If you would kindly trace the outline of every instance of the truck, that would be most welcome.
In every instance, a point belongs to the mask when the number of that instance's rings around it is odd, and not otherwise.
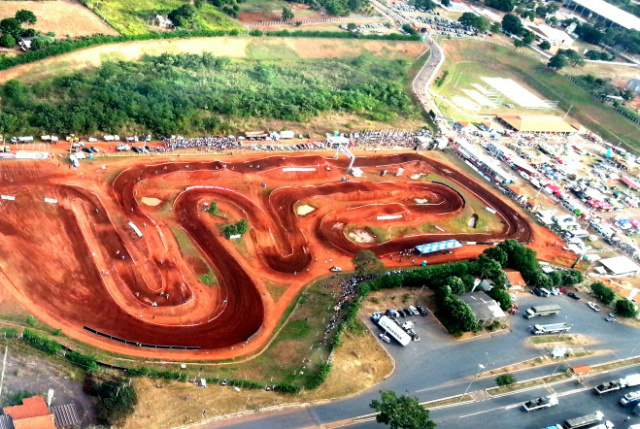
[[[70,161],[72,166],[74,167],[78,167],[80,166],[79,161],[75,154],[71,154],[70,157]]]
[[[399,326],[392,320],[388,317],[383,315],[378,319],[377,323],[389,336],[393,338],[397,341],[403,346],[410,344],[412,340],[410,336]]]
[[[539,335],[556,334],[569,331],[572,328],[566,323],[557,323],[555,324],[540,325],[538,324],[534,325],[531,330],[534,335]]]
[[[533,399],[523,403],[522,407],[524,411],[529,412],[552,407],[558,405],[559,402],[556,396],[544,396],[546,397],[541,397]]]
[[[34,139],[33,136],[22,136],[18,137],[15,137],[11,138],[11,143],[28,143],[33,142]]]
[[[596,411],[596,412],[581,416],[570,419],[565,420],[563,425],[565,429],[574,429],[581,428],[593,425],[598,423],[603,420],[604,414],[600,411]]]
[[[623,388],[636,386],[640,385],[640,374],[631,374],[617,380],[613,380],[599,385],[594,388],[594,392],[599,395],[619,390]]]
[[[529,319],[540,316],[541,317],[559,314],[561,310],[561,307],[557,305],[537,305],[539,306],[534,306],[526,310],[524,317]]]
[[[624,407],[640,403],[640,391],[634,391],[626,394],[619,401],[620,405],[624,406]]]

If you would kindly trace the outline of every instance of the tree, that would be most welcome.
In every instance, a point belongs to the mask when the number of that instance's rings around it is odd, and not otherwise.
[[[5,33],[3,34],[8,34],[14,37],[18,37],[21,30],[20,22],[14,18],[7,18],[0,21],[0,32]]]
[[[551,44],[548,41],[544,40],[546,41],[542,41],[539,45],[540,48],[544,50],[548,50],[551,48]]]
[[[576,51],[572,49],[561,50],[562,49],[558,51],[558,54],[564,56],[569,63],[573,66],[584,66],[585,63],[584,58],[581,54]]]
[[[505,387],[514,385],[515,384],[517,380],[516,379],[512,374],[507,373],[505,374],[499,375],[496,379],[496,384],[501,387]]]
[[[615,310],[616,314],[622,317],[628,318],[635,317],[638,312],[637,307],[634,302],[624,299],[620,299],[616,301]]]
[[[186,27],[190,25],[192,21],[197,15],[197,10],[195,6],[190,4],[185,4],[172,11],[168,14],[168,18],[173,22],[175,26],[180,27]]]
[[[28,10],[18,10],[16,14],[15,15],[15,19],[21,23],[35,24],[37,20],[37,19],[34,13]]]
[[[415,3],[415,7],[418,9],[424,10],[428,11],[433,10],[436,8],[436,3],[431,0],[416,0]]]
[[[352,261],[355,268],[356,274],[361,275],[366,275],[379,273],[384,270],[384,266],[372,250],[363,249],[358,252]]]
[[[216,202],[215,201],[211,201],[209,205],[208,212],[211,214],[216,215],[218,211],[218,207]]]
[[[596,282],[591,285],[591,289],[594,294],[599,301],[606,305],[610,304],[615,300],[615,295],[614,291],[606,286],[600,282]]]
[[[194,5],[197,9],[201,9],[204,4],[205,4],[205,0],[194,0]]]
[[[522,34],[524,28],[520,19],[520,18],[515,15],[510,14],[506,14],[502,20],[502,29],[508,33],[518,36]]]
[[[350,31],[352,31],[356,29],[357,27],[358,26],[354,23],[348,23],[347,25],[347,29]]]
[[[489,30],[491,24],[489,20],[481,16],[475,14],[471,12],[464,12],[458,20],[462,25],[476,28],[479,31],[483,32]]]
[[[581,283],[583,280],[584,282],[584,277],[583,273],[577,270],[571,270],[565,273],[563,284],[569,286]]]
[[[557,54],[552,57],[551,58],[547,64],[547,66],[556,70],[560,70],[561,69],[567,65],[567,62],[566,57],[560,54]]]
[[[463,281],[460,277],[454,276],[452,276],[447,279],[446,285],[450,288],[451,293],[457,294],[458,295],[466,292],[466,287]]]
[[[500,23],[496,22],[495,22],[491,24],[491,26],[490,31],[495,34],[500,33],[500,32],[502,28]]]
[[[402,26],[402,30],[409,35],[418,35],[418,34],[417,30],[413,28],[410,24],[403,24]]]
[[[487,294],[496,301],[500,306],[503,311],[508,312],[513,308],[513,301],[508,293],[503,289],[497,287],[493,287]]]
[[[104,424],[115,425],[123,422],[128,415],[132,414],[138,401],[137,394],[132,383],[123,379],[108,381],[93,386],[92,393],[98,398],[97,413],[99,422]]]
[[[514,7],[515,7],[514,2],[513,0],[485,0],[485,4],[488,6],[502,11],[509,12],[513,11]]]
[[[282,10],[282,21],[288,22],[293,20],[294,18],[294,14],[291,8],[285,6]]]
[[[376,422],[388,425],[390,429],[434,429],[437,425],[429,419],[429,411],[422,406],[417,398],[402,395],[398,397],[395,391],[388,390],[380,391],[381,395],[381,400],[374,400],[370,403],[370,407],[379,413],[376,417]]]
[[[451,5],[451,1],[449,0],[441,0],[441,4],[445,7],[449,7]]]
[[[7,33],[1,35],[0,38],[0,46],[4,47],[9,48],[15,47],[17,43],[15,38],[14,38],[11,34]]]

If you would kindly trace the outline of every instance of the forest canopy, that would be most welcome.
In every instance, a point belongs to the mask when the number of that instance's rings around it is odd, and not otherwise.
[[[13,80],[0,87],[0,133],[70,133],[91,134],[97,132],[149,132],[159,135],[217,133],[234,131],[229,124],[231,119],[258,117],[304,122],[323,112],[334,111],[354,113],[368,119],[386,121],[418,114],[405,85],[411,61],[405,60],[390,60],[366,55],[345,59],[300,60],[292,61],[234,60],[209,55],[166,55],[147,57],[138,62],[113,62],[104,64],[96,70],[79,72],[26,86]]]

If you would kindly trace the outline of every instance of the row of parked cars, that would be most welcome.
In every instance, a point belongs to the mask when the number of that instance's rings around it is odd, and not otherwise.
[[[326,145],[322,142],[315,143],[293,144],[278,145],[264,144],[253,144],[248,147],[252,150],[281,151],[309,150],[324,149]]]
[[[396,310],[394,309],[388,309],[385,314],[392,319],[396,319],[400,317],[416,316],[420,315],[421,316],[427,316],[428,312],[425,307],[419,306],[410,306],[403,309]]]

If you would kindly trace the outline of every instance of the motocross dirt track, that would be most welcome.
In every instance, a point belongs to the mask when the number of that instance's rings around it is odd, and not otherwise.
[[[75,339],[109,351],[140,357],[181,360],[215,360],[244,356],[259,351],[269,339],[289,304],[305,284],[328,273],[333,264],[350,269],[352,255],[362,248],[369,248],[385,259],[418,244],[455,238],[463,242],[479,242],[445,254],[435,254],[419,258],[430,263],[475,257],[489,244],[509,238],[528,243],[544,259],[569,264],[573,255],[562,251],[559,239],[531,221],[500,196],[454,168],[417,154],[358,157],[355,164],[365,172],[364,178],[345,181],[347,162],[315,155],[293,157],[271,156],[244,161],[231,158],[220,161],[184,160],[167,162],[135,159],[108,163],[103,170],[96,164],[86,164],[77,171],[47,161],[38,163],[8,162],[2,164],[3,195],[15,195],[16,201],[3,201],[0,210],[0,283],[40,319]],[[446,219],[464,209],[466,201],[454,188],[430,181],[408,179],[414,173],[436,173],[458,184],[494,210],[500,219],[500,231],[469,234],[442,233],[416,234],[365,245],[348,239],[344,228],[354,224],[373,226],[414,225]],[[187,234],[217,278],[216,285],[205,286],[181,250],[175,229]],[[239,244],[223,238],[219,225],[247,218],[251,227]],[[380,177],[380,171],[403,166],[404,177]],[[304,202],[317,208],[304,216],[296,215],[296,206]],[[275,299],[268,290],[267,282],[287,289]],[[205,205],[216,200],[221,217],[208,213]],[[164,203],[151,207],[141,202],[144,197],[160,199]],[[412,261],[393,258],[393,266],[412,265]],[[316,168],[311,172],[283,170],[294,167]],[[130,221],[142,231],[142,238],[136,235]],[[42,201],[44,197],[57,199],[57,205]],[[378,216],[394,216],[392,220],[378,220]]]

